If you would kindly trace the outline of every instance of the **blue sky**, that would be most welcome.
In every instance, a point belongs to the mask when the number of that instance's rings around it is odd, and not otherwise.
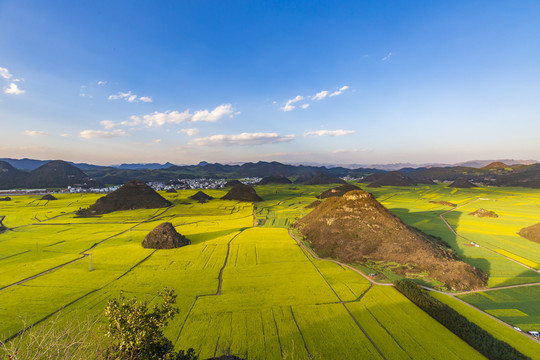
[[[346,164],[454,162],[476,159],[514,158],[540,159],[540,2],[536,1],[271,1],[172,1],[168,2],[116,1],[18,1],[0,1],[0,157],[55,159],[106,164],[129,162],[170,162],[181,164],[269,160]]]

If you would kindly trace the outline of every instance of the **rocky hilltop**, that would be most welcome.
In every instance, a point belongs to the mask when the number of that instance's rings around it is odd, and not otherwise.
[[[448,185],[449,187],[460,188],[470,188],[475,187],[477,186],[465,178],[463,177],[459,177],[461,178],[456,179],[452,184]]]
[[[347,184],[344,180],[327,175],[321,172],[317,172],[314,176],[304,181],[303,184],[308,185],[318,185],[337,184]]]
[[[521,229],[518,234],[523,237],[531,241],[535,242],[540,243],[540,223],[537,223],[537,224]]]
[[[262,198],[258,196],[254,188],[248,185],[242,184],[238,184],[233,186],[229,192],[224,196],[223,195],[222,199],[227,200],[233,200],[247,202],[255,202],[262,201]]]
[[[143,248],[162,249],[172,249],[188,245],[192,242],[186,238],[182,235],[178,233],[173,225],[169,222],[165,222],[155,227],[149,234],[148,233],[142,243]]]
[[[350,191],[358,190],[362,190],[359,187],[351,184],[345,184],[325,191],[316,197],[319,199],[323,199],[331,197],[339,197]]]
[[[170,206],[172,204],[160,195],[144,182],[137,180],[131,180],[115,191],[99,199],[87,209],[80,211],[78,215],[98,215],[123,210],[161,208]]]
[[[310,213],[298,221],[295,225],[317,253],[323,257],[329,257],[350,263],[363,263],[367,261],[378,261],[401,264],[394,271],[403,276],[427,272],[431,278],[441,281],[450,289],[459,290],[484,288],[487,277],[482,271],[473,266],[462,261],[440,241],[408,226],[379,203],[369,192],[358,190],[349,192],[342,196],[329,198],[319,205]]]
[[[286,177],[282,175],[272,175],[270,176],[264,177],[258,184],[258,185],[275,184],[291,184],[292,182]]]

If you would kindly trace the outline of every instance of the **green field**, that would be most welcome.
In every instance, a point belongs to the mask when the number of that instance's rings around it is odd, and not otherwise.
[[[358,358],[417,359],[447,358],[464,359],[483,358],[480,354],[420,310],[392,287],[371,284],[362,276],[337,264],[314,258],[302,250],[286,231],[295,219],[309,212],[304,207],[314,201],[316,195],[332,186],[277,185],[256,187],[264,201],[256,204],[255,217],[252,203],[216,200],[201,204],[188,198],[197,191],[189,190],[161,194],[175,204],[171,208],[117,212],[90,218],[76,218],[73,211],[93,203],[99,195],[59,195],[57,201],[39,201],[37,196],[21,196],[0,206],[0,215],[6,215],[5,225],[14,229],[0,235],[0,336],[4,339],[23,329],[23,323],[32,324],[56,313],[63,319],[101,315],[107,300],[123,291],[128,295],[152,298],[165,286],[177,290],[180,313],[167,327],[166,333],[179,349],[192,347],[204,358],[228,352],[250,359],[354,359]],[[484,269],[490,276],[490,286],[539,282],[540,274],[510,260],[494,250],[501,249],[533,262],[540,262],[540,246],[514,234],[521,228],[533,224],[535,216],[540,215],[540,198],[531,191],[508,189],[449,190],[441,186],[427,186],[412,189],[388,187],[369,189],[386,206],[408,223],[445,240],[468,261]],[[164,221],[172,222],[177,230],[192,241],[192,245],[172,250],[154,250],[141,248],[140,242],[148,232]],[[498,219],[476,219],[465,214],[478,208],[476,202],[448,213],[446,218],[459,234],[479,244],[480,248],[466,246],[466,239],[454,236],[438,216],[451,208],[428,202],[444,200],[461,204],[479,197],[492,199],[482,201],[482,206],[499,214]],[[519,309],[538,324],[537,287],[516,288],[523,293],[515,295],[516,303],[503,309]],[[225,194],[224,190],[204,190],[218,199]],[[218,295],[219,273],[223,267],[222,284]],[[90,253],[94,270],[89,272]],[[50,272],[45,271],[64,264],[68,264]],[[492,295],[506,290],[486,292]]]

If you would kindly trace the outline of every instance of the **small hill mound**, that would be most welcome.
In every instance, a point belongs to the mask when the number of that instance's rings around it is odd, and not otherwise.
[[[221,198],[227,200],[233,200],[247,202],[255,202],[262,201],[262,198],[259,197],[253,187],[241,183],[232,187],[232,188],[226,195]]]
[[[473,212],[469,213],[469,215],[477,217],[483,217],[496,218],[499,216],[493,211],[489,211],[485,209],[481,208],[479,208],[479,209]]]
[[[387,173],[374,173],[370,175],[365,177],[362,181],[366,183],[371,183],[375,182],[383,177]]]
[[[311,203],[305,206],[304,208],[308,209],[317,207],[318,205],[322,203],[322,201],[320,200],[316,200]]]
[[[381,176],[377,176],[377,180],[372,182],[373,185],[386,186],[412,186],[417,185],[417,182],[412,179],[408,176],[398,171],[393,171],[386,173]]]
[[[45,200],[49,201],[53,200],[57,200],[57,198],[50,194],[47,194],[43,196],[40,200]]]
[[[440,241],[408,226],[384,207],[369,192],[359,190],[349,192],[341,197],[328,198],[307,215],[297,221],[295,225],[321,257],[329,257],[350,263],[363,263],[367,261],[374,261],[400,264],[392,270],[403,276],[417,276],[427,272],[429,277],[442,282],[450,289],[459,290],[484,288],[487,277],[482,271],[473,266],[462,261]]]
[[[23,187],[26,179],[27,173],[23,171],[17,169],[7,162],[5,161],[0,161],[0,189],[8,189],[16,187]]]
[[[208,195],[202,191],[198,191],[197,193],[189,197],[189,198],[200,202],[203,203],[213,199],[213,197]]]
[[[78,168],[64,161],[58,160],[49,162],[30,172],[26,178],[25,185],[30,188],[51,188],[66,187],[72,185],[89,185],[94,186],[100,183],[91,179],[82,171]]]
[[[227,187],[232,187],[239,184],[243,184],[238,180],[230,180],[226,182],[224,186]]]
[[[258,184],[258,185],[275,184],[291,184],[292,182],[286,177],[282,175],[271,175],[273,176],[264,177]]]
[[[177,191],[175,189],[171,188],[170,188],[166,190],[166,193],[177,193]]]
[[[332,177],[321,172],[317,172],[311,179],[304,181],[305,186],[306,185],[318,185],[337,184],[347,184],[344,180],[337,178]]]
[[[522,237],[534,242],[540,243],[540,223],[537,223],[537,224],[521,229],[518,234]]]
[[[325,191],[316,197],[319,199],[323,199],[331,197],[339,197],[350,191],[357,190],[362,190],[359,187],[351,184],[345,184]]]
[[[502,162],[493,162],[481,168],[483,169],[490,170],[492,169],[497,170],[501,170],[507,168],[509,166]]]
[[[171,206],[171,203],[165,199],[144,182],[137,180],[131,180],[115,191],[99,199],[87,209],[83,211],[80,215],[95,215],[104,214],[116,211],[125,210],[159,208]]]
[[[173,225],[169,221],[161,224],[156,227],[149,233],[146,236],[142,243],[143,248],[162,249],[171,249],[180,247],[188,245],[192,242],[177,232]]]
[[[442,205],[453,207],[457,207],[457,205],[453,203],[446,201],[428,201],[431,203]]]
[[[7,196],[3,198],[0,198],[0,201],[11,201],[11,198]]]
[[[456,179],[452,184],[448,185],[449,187],[460,188],[470,188],[475,187],[477,186],[465,178],[463,177],[459,177],[461,178]]]

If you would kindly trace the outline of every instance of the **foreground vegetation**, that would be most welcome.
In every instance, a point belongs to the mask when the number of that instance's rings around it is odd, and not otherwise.
[[[2,205],[1,215],[7,215],[4,223],[13,230],[0,234],[0,339],[5,340],[31,325],[24,338],[29,339],[29,334],[90,317],[96,319],[95,330],[106,325],[103,315],[108,299],[117,298],[122,291],[127,297],[147,298],[149,307],[159,303],[157,292],[165,287],[176,290],[179,313],[166,326],[163,333],[178,350],[193,347],[201,360],[228,352],[248,359],[271,359],[418,358],[481,359],[482,355],[417,307],[392,287],[372,284],[356,272],[336,264],[314,258],[297,245],[286,230],[295,220],[310,211],[306,206],[314,201],[316,196],[332,186],[307,186],[282,185],[257,187],[257,192],[265,201],[256,204],[255,215],[252,204],[221,200],[202,203],[189,199],[196,191],[187,190],[172,194],[162,193],[174,205],[169,208],[114,212],[93,218],[77,218],[74,212],[95,202],[99,195],[58,195],[56,201],[38,201],[38,197],[20,196]],[[447,189],[439,185],[414,188],[383,187],[370,190],[383,204],[409,224],[444,240],[469,263],[481,268],[489,275],[488,286],[540,282],[540,274],[508,259],[494,250],[501,249],[535,262],[540,262],[540,245],[521,238],[513,231],[531,224],[539,213],[540,196],[516,189]],[[141,242],[147,233],[163,221],[171,222],[179,232],[191,240],[192,245],[172,250],[142,249]],[[475,218],[464,215],[476,209],[474,203],[446,214],[445,218],[466,240],[452,233],[439,217],[448,207],[428,201],[447,200],[461,205],[481,197],[497,200],[481,206],[499,213],[498,219]],[[388,278],[396,277],[391,264],[362,264],[366,272],[379,272]],[[515,343],[527,341],[531,348],[537,344],[519,333],[517,337],[503,340],[520,349]],[[532,293],[523,295],[522,303],[529,302],[528,314],[538,310]],[[215,198],[223,197],[225,190],[204,191]],[[437,285],[432,279],[418,277],[421,283]],[[85,349],[102,346],[96,341]],[[472,240],[482,247],[466,246]]]

